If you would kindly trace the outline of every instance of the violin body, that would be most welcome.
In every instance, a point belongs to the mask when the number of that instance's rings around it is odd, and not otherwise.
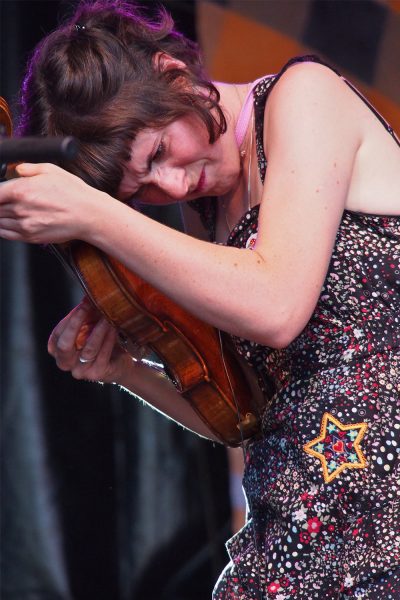
[[[229,337],[192,315],[138,276],[124,267],[121,263],[92,246],[83,242],[77,241],[63,245],[62,252],[90,299],[110,323],[120,332],[129,339],[140,357],[143,349],[156,355],[162,363],[165,372],[175,385],[177,391],[188,403],[218,439],[227,446],[238,446],[245,440],[255,435],[259,430],[261,414],[265,401],[251,389],[249,374],[246,367],[236,353]]]
[[[129,352],[140,357],[145,353],[154,353],[162,363],[164,372],[174,384],[177,391],[190,405],[218,440],[229,446],[238,446],[245,440],[256,435],[260,429],[261,414],[265,406],[265,399],[259,389],[249,368],[234,350],[231,340],[228,336],[190,314],[162,293],[111,257],[88,244],[78,240],[53,247],[57,255],[72,268],[90,299],[104,316],[130,343]],[[12,130],[11,115],[6,101],[0,97],[0,135],[11,136]],[[15,165],[2,165],[7,168],[6,178],[13,177]],[[83,326],[80,336],[84,339],[87,332]]]

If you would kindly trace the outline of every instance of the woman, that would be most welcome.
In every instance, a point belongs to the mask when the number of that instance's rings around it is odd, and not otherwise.
[[[233,335],[237,350],[254,369],[263,391],[267,379],[275,390],[263,417],[263,436],[246,444],[246,470],[244,480],[250,511],[248,524],[227,545],[232,559],[215,587],[214,599],[360,598],[399,598],[398,497],[395,459],[400,425],[395,410],[400,391],[400,147],[395,134],[349,84],[334,71],[311,57],[291,61],[277,76],[268,76],[252,84],[236,85],[205,81],[195,46],[173,31],[171,21],[163,12],[158,23],[147,23],[132,5],[100,2],[80,7],[72,19],[44,41],[33,55],[23,89],[22,134],[73,134],[81,140],[81,153],[72,175],[53,165],[19,165],[19,178],[5,183],[0,190],[0,235],[7,239],[43,243],[82,239],[113,256],[204,321]],[[59,367],[78,378],[117,383],[171,414],[167,401],[157,393],[159,384],[142,364],[133,363],[117,342],[115,331],[84,300],[53,330],[48,346]],[[163,226],[128,206],[129,202],[162,205],[177,202],[181,205],[188,235]],[[202,435],[210,433],[182,402],[171,416]],[[80,351],[75,342],[81,328],[88,321],[97,323]]]

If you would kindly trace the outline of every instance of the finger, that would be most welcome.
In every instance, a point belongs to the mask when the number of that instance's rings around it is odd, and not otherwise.
[[[13,227],[10,223],[3,223],[3,219],[0,219],[0,237],[7,240],[14,241],[21,241],[22,237],[20,233],[16,230],[16,226]],[[4,221],[9,221],[5,219],[4,219]]]
[[[0,184],[0,204],[2,207],[10,203],[10,197],[12,188],[13,190],[14,182],[16,180],[10,180],[8,181],[1,181]]]
[[[17,165],[16,170],[17,174],[23,177],[29,176],[33,176],[51,172],[58,168],[56,166],[50,163],[32,163],[24,162]]]
[[[22,180],[18,178],[14,178],[0,183],[0,216],[9,216],[11,210],[14,215],[15,213],[15,206],[22,200],[27,188],[26,183],[29,180]]]
[[[82,350],[86,343],[95,325],[101,317],[101,313],[92,303],[86,295],[82,301],[82,305],[87,311],[87,315],[84,322],[81,327],[75,340],[75,346],[78,351]]]
[[[71,320],[73,325],[79,326],[79,322],[77,319],[81,318],[85,321],[90,319],[98,321],[100,317],[100,313],[88,298],[86,295],[81,302],[62,319],[53,330],[49,339],[53,343],[64,331],[69,324]]]
[[[117,345],[117,333],[113,327],[109,327],[104,336],[102,344],[96,356],[94,365],[99,371],[98,377],[104,377],[106,371],[111,359],[114,349]]]
[[[81,362],[92,362],[95,360],[101,349],[107,334],[112,327],[105,318],[101,318],[94,326],[87,340],[85,345],[80,354],[80,358]]]
[[[116,341],[116,331],[110,325],[105,333],[101,346],[98,351],[96,356],[93,361],[83,362],[77,360],[71,371],[72,376],[77,379],[85,379],[89,380],[109,382],[115,378],[110,365],[114,348],[117,346]]]
[[[0,205],[0,224],[3,229],[11,229],[17,232],[22,232],[21,222],[21,218],[25,215],[18,214],[22,212],[19,206],[16,207],[13,203],[8,203],[6,204]]]
[[[11,219],[15,222],[15,213],[16,215],[15,207],[15,203],[13,202],[7,202],[7,200],[3,200],[3,201],[0,205],[0,216],[1,220],[6,219]]]
[[[56,356],[59,352],[63,353],[67,352],[76,351],[75,340],[81,327],[88,315],[89,306],[85,303],[81,303],[74,308],[70,313],[59,322],[50,335],[48,342],[48,350],[51,355]]]

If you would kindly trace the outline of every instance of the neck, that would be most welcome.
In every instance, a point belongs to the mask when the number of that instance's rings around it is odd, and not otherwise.
[[[221,198],[219,223],[221,232],[221,239],[225,239],[227,230],[230,232],[242,215],[251,208],[251,191],[250,180],[252,161],[253,145],[253,117],[252,113],[245,132],[243,140],[238,149],[239,158],[241,167],[236,186]],[[227,118],[228,132],[229,137],[232,144],[236,143],[235,129],[251,84],[233,84],[217,83],[215,84],[221,95],[221,105]]]
[[[246,97],[252,83],[236,84],[217,82],[213,82],[220,94],[220,103],[228,122],[228,126],[235,128],[237,122]]]

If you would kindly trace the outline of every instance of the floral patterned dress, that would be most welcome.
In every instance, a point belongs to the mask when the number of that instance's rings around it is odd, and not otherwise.
[[[263,416],[263,436],[246,444],[244,486],[249,506],[249,521],[226,545],[231,559],[215,587],[213,600],[373,599],[400,600],[400,526],[399,519],[400,497],[399,453],[400,448],[400,217],[362,214],[346,210],[343,214],[323,289],[311,319],[301,334],[285,349],[275,350],[235,337],[236,348],[258,373],[261,387],[267,378],[273,388],[272,399]],[[254,91],[258,161],[262,180],[267,167],[262,144],[263,115],[266,99],[279,74],[260,81]],[[227,245],[243,248],[252,246],[256,237],[259,205],[246,213],[230,234]]]

